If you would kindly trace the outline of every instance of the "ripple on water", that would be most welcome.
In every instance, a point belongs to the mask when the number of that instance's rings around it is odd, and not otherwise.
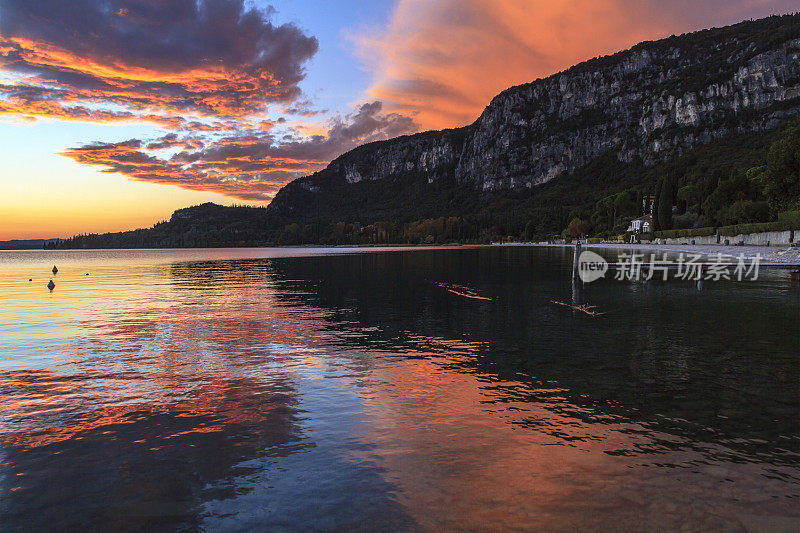
[[[0,252],[0,517],[13,528],[108,528],[473,529],[708,529],[779,528],[800,518],[800,340],[798,291],[779,277],[767,276],[757,284],[709,283],[700,292],[692,284],[595,282],[576,296],[609,312],[601,317],[582,316],[549,303],[571,299],[569,252],[557,248],[462,248],[451,250],[374,251],[330,249],[44,252],[26,255]],[[54,292],[43,289],[53,264],[59,265]],[[445,290],[442,286],[468,288],[480,300]]]

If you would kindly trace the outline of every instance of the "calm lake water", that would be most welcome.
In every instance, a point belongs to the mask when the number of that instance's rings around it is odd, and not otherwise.
[[[760,281],[694,284],[680,281],[637,283],[602,280],[585,286],[577,297],[608,314],[593,317],[550,302],[572,301],[571,250],[558,248],[487,248],[359,250],[319,249],[0,252],[0,529],[6,531],[86,530],[493,530],[796,530],[800,516],[800,287],[783,273],[762,274]],[[486,299],[469,298],[447,290],[439,284],[460,284]],[[52,277],[57,287],[51,292],[44,287]]]

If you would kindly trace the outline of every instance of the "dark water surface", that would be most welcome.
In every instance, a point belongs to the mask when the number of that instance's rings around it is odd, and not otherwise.
[[[608,313],[594,318],[550,302],[572,300],[571,250],[516,247],[346,252],[340,249],[63,252],[0,252],[0,531],[99,530],[544,530],[796,530],[800,519],[800,288],[781,273],[763,275],[759,282],[707,282],[700,291],[691,282],[595,282],[576,296]],[[491,300],[469,298],[447,290],[438,284],[460,284]],[[54,262],[59,268],[52,294],[45,288]]]

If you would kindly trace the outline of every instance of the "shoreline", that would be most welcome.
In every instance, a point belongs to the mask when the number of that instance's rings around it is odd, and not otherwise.
[[[412,244],[326,245],[296,245],[253,247],[171,248],[109,248],[87,249],[80,248],[43,250],[39,249],[0,249],[1,253],[14,252],[30,253],[53,252],[101,252],[120,251],[157,252],[211,250],[290,250],[295,249],[320,250],[324,249],[341,251],[345,250],[360,251],[432,250],[439,249],[510,247],[574,248],[572,244],[555,244],[531,242],[514,242],[500,243],[496,242],[489,244],[465,244],[457,243],[416,245]],[[698,254],[707,257],[719,255],[736,258],[741,255],[750,261],[760,254],[762,262],[782,264],[796,266],[800,269],[800,247],[780,246],[764,246],[754,245],[736,246],[716,244],[654,244],[604,243],[592,244],[582,243],[583,248],[607,250],[627,250],[643,253],[653,252]]]
[[[728,257],[738,257],[742,255],[747,259],[753,259],[759,253],[762,262],[796,265],[800,268],[800,247],[778,246],[730,246],[711,244],[682,245],[678,244],[634,244],[612,243],[590,244],[582,243],[584,249],[629,250],[641,252],[663,252],[699,254],[707,257],[719,254]],[[519,245],[525,245],[545,247],[572,247],[572,244],[556,244],[523,243]]]

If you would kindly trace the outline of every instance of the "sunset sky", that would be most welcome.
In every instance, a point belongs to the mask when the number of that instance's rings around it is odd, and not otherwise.
[[[460,126],[472,122],[496,92],[558,71],[580,61],[627,48],[637,42],[773,14],[798,11],[797,2],[779,0],[569,0],[372,0],[366,1],[120,0],[0,0],[0,239],[45,238],[145,227],[169,217],[174,209],[207,201],[265,205],[284,183],[324,167],[332,158],[362,143],[427,129]]]

